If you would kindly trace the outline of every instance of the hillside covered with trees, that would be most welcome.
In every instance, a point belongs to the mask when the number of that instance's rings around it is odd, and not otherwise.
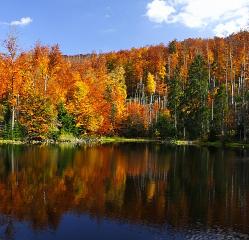
[[[66,136],[80,137],[86,135],[95,135],[135,137],[172,138],[180,139],[235,140],[247,141],[249,133],[249,114],[248,110],[249,96],[249,32],[243,31],[225,38],[175,40],[166,45],[149,46],[141,48],[101,54],[93,54],[74,56],[64,56],[58,46],[49,47],[38,44],[28,52],[19,52],[15,36],[10,36],[4,43],[6,52],[0,55],[0,137],[6,139],[24,139],[33,140],[56,139]]]

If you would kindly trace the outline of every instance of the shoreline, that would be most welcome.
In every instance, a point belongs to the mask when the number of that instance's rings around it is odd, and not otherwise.
[[[89,145],[101,144],[114,143],[128,143],[128,142],[132,143],[136,143],[155,142],[159,142],[159,140],[142,138],[133,138],[115,137],[88,137],[90,138],[86,138],[78,139],[76,138],[72,140],[58,141],[51,140],[37,141],[14,140],[4,139],[0,139],[0,145],[8,144],[13,145],[26,145],[53,144],[57,145],[64,144],[70,144]]]
[[[88,145],[88,146],[101,144],[116,143],[157,143],[172,146],[185,146],[208,147],[214,147],[219,148],[223,147],[230,148],[242,148],[249,149],[249,143],[237,142],[226,142],[216,141],[212,142],[208,141],[192,140],[194,141],[186,140],[164,140],[160,139],[140,138],[135,138],[115,137],[91,137],[87,138],[77,139],[70,141],[56,141],[52,140],[40,141],[32,141],[12,140],[8,140],[0,139],[0,145],[41,145],[52,144],[59,145],[63,144],[82,145]]]
[[[239,142],[230,142],[214,141],[212,142],[208,141],[192,140],[194,141],[182,140],[173,140],[168,144],[172,145],[181,146],[191,146],[208,147],[214,147],[219,148],[223,147],[230,148],[249,148],[249,143]]]

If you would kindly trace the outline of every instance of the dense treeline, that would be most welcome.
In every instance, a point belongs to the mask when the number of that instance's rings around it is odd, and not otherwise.
[[[82,55],[71,57],[62,55],[58,46],[49,47],[38,44],[31,51],[19,53],[15,37],[11,36],[5,42],[6,53],[0,54],[0,112],[1,134],[4,138],[24,138],[34,139],[61,138],[73,135],[79,137],[85,134],[110,135],[116,135],[138,137],[149,137],[199,139],[234,139],[246,141],[248,136],[248,111],[249,91],[248,81],[249,47],[249,32],[244,31],[225,38],[203,39],[188,39],[181,42],[174,40],[166,46],[160,45],[103,54]]]

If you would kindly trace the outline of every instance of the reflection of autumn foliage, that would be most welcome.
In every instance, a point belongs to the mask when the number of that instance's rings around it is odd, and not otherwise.
[[[208,225],[222,224],[229,227],[236,225],[240,230],[248,231],[248,222],[249,192],[247,188],[249,165],[245,162],[236,162],[232,159],[238,158],[236,152],[226,152],[218,151],[212,154],[206,150],[190,149],[167,149],[159,145],[125,145],[102,146],[91,148],[51,147],[0,147],[0,213],[21,221],[29,221],[34,228],[57,227],[63,214],[70,212],[81,214],[86,213],[99,218],[104,217],[118,219],[131,222],[158,225],[169,223],[176,227],[182,227],[197,220]]]

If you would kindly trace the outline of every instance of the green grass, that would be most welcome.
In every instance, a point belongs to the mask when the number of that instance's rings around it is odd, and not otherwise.
[[[102,137],[101,136],[100,141],[102,144],[105,143],[123,143],[128,142],[133,143],[150,142],[155,141],[151,139],[134,138],[130,138],[116,137]]]
[[[25,144],[25,142],[18,140],[6,140],[0,139],[0,145],[3,144],[7,144],[20,145]]]
[[[221,147],[225,145],[220,141],[208,142],[210,141],[200,141],[199,145],[203,146],[214,147]]]
[[[198,145],[201,143],[199,141],[195,141],[181,140],[172,140],[168,143],[175,145]]]
[[[249,148],[249,144],[248,143],[238,142],[224,142],[224,143],[220,141],[216,141],[212,142],[206,141],[194,140],[196,141],[178,140],[173,140],[169,142],[169,144],[181,146],[179,145],[193,145],[198,146],[215,147],[219,147],[236,148]]]
[[[156,142],[160,142],[163,144],[175,145],[180,146],[197,146],[216,147],[239,148],[249,148],[249,144],[248,143],[238,142],[226,142],[224,143],[220,141],[215,141],[213,142],[197,140],[193,141],[183,140],[178,140],[164,141],[154,139],[136,138],[113,137],[104,137],[105,136],[98,138],[99,137],[92,138],[97,141],[92,141],[92,144],[96,144],[101,143],[99,144],[116,143],[137,143]],[[81,139],[77,139],[77,138],[70,134],[64,134],[63,132],[63,134],[59,136],[59,138],[57,142],[58,144],[65,143],[74,143],[78,141],[83,143],[84,145],[84,141],[80,141],[80,140],[84,140],[84,138]],[[25,141],[15,140],[6,140],[0,139],[0,145],[7,144],[19,145],[26,144],[26,142]],[[88,138],[91,140],[91,137]]]
[[[226,143],[225,146],[231,148],[249,148],[249,144],[247,143],[232,142],[230,143]]]
[[[64,142],[73,142],[77,141],[77,139],[73,134],[67,133],[62,133],[58,138],[58,140],[57,140],[59,143]]]

